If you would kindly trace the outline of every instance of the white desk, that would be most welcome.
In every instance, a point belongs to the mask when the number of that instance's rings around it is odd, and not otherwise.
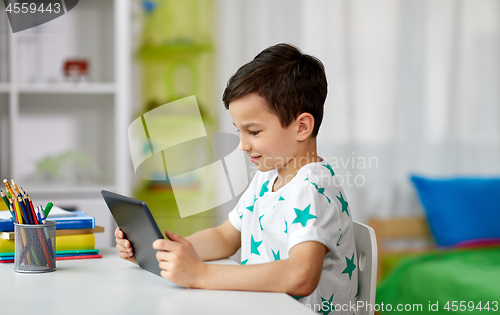
[[[136,314],[140,315],[147,314],[190,314],[241,314],[261,315],[268,314],[316,314],[292,298],[284,293],[271,293],[186,289],[176,285],[129,262],[120,259],[115,249],[101,249],[102,259],[56,261],[57,270],[49,273],[33,274],[22,274],[13,271],[14,264],[0,264],[0,314],[26,315],[44,314],[56,315],[61,314]],[[234,261],[228,259],[217,262],[229,264]]]

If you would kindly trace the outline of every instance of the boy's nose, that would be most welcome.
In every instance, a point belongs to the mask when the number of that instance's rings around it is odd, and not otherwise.
[[[242,139],[241,138],[240,136],[240,141],[238,147],[238,149],[243,151],[247,151],[251,150],[251,146],[247,143],[243,143]]]

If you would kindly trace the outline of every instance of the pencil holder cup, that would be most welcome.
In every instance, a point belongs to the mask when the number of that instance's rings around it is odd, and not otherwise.
[[[41,225],[29,224],[15,224],[15,261],[14,271],[24,273],[38,273],[54,271],[56,268],[56,221],[46,221],[46,223]]]

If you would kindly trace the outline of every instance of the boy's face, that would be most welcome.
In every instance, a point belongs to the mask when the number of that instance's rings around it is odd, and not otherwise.
[[[229,111],[234,123],[240,134],[240,140],[239,149],[243,150],[249,155],[250,159],[256,166],[259,171],[266,172],[273,169],[278,169],[286,165],[299,151],[297,138],[297,126],[295,121],[286,128],[282,127],[277,115],[270,112],[265,104],[265,100],[256,94],[252,93],[230,102]]]

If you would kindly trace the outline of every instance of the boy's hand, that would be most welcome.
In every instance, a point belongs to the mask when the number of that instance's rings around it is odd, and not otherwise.
[[[158,239],[153,244],[153,248],[158,250],[156,257],[159,263],[159,267],[162,269],[161,276],[181,286],[189,288],[198,287],[202,276],[204,275],[206,268],[206,264],[200,259],[193,246],[189,241],[176,234],[166,230],[165,234],[168,239]]]
[[[115,239],[117,244],[116,247],[118,251],[119,249],[119,256],[124,259],[132,262],[136,264],[137,264],[132,247],[130,241],[124,238],[124,233],[118,228],[116,228],[115,233]]]

